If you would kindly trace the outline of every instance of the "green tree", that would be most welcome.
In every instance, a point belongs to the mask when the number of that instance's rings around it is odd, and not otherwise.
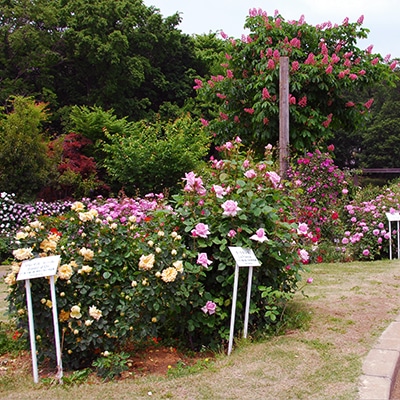
[[[194,50],[194,39],[177,29],[180,19],[179,13],[165,18],[153,7],[146,7],[141,0],[122,0],[118,1],[100,0],[23,0],[12,2],[0,0],[1,15],[0,20],[0,79],[2,83],[0,91],[0,102],[5,102],[9,95],[30,95],[39,100],[50,102],[53,120],[61,118],[74,105],[98,106],[107,109],[114,109],[119,117],[127,116],[131,120],[138,120],[150,116],[166,103],[176,107],[182,107],[187,98],[196,95],[192,88],[194,77],[207,70],[206,64],[197,57]]]
[[[61,32],[58,22],[58,1],[37,0],[33,1],[27,0],[12,1],[0,0],[0,79],[1,83],[0,96],[0,101],[3,105],[11,95],[30,95],[44,101],[56,102],[56,79],[54,66],[62,62],[63,58],[61,51]]]
[[[400,101],[390,101],[388,100],[382,107],[369,128],[365,131],[360,144],[360,152],[359,157],[361,166],[365,168],[397,168],[400,166],[399,161],[400,135],[400,116],[398,111],[400,106]]]
[[[103,149],[107,156],[103,162],[109,175],[116,185],[123,188],[126,194],[133,195],[138,193],[145,194],[152,192],[158,193],[167,190],[176,190],[177,186],[185,172],[198,168],[202,160],[207,153],[210,139],[199,122],[193,122],[189,114],[167,123],[160,121],[148,124],[143,121],[132,124],[129,131],[119,134],[106,134],[109,143],[104,142]]]
[[[218,143],[231,139],[233,135],[238,135],[247,145],[251,145],[261,152],[266,144],[278,142],[279,125],[279,68],[281,56],[288,56],[290,63],[289,95],[290,111],[290,142],[294,150],[302,152],[312,147],[313,143],[332,137],[335,130],[353,131],[366,116],[371,103],[367,102],[357,104],[353,100],[352,93],[379,81],[393,82],[396,77],[391,70],[395,65],[389,66],[379,55],[359,49],[356,45],[357,39],[367,37],[368,30],[362,27],[362,17],[355,24],[346,21],[337,26],[326,24],[319,26],[312,26],[302,21],[285,21],[281,15],[269,16],[260,10],[252,10],[244,25],[250,29],[250,34],[240,40],[225,37],[229,45],[224,73],[213,77],[207,81],[197,80],[197,87],[200,101],[209,105],[209,111],[204,116],[203,122],[212,132],[216,133]]]
[[[10,101],[9,108],[0,120],[0,191],[10,193],[15,193],[18,200],[29,200],[33,199],[47,181],[48,175],[51,168],[51,161],[47,155],[47,141],[40,126],[46,119],[46,104],[42,103],[37,103],[31,98],[24,98],[19,96]]]

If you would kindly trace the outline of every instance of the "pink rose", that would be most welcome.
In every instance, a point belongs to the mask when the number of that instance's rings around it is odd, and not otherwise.
[[[215,303],[211,301],[207,301],[206,305],[201,308],[202,311],[207,314],[208,313],[210,315],[214,314],[216,310],[216,305]]]
[[[270,180],[274,188],[277,188],[279,184],[281,179],[279,175],[275,172],[271,171],[272,172],[267,172],[266,175]]]
[[[203,238],[207,238],[207,237],[210,233],[210,231],[208,229],[208,225],[201,223],[200,223],[196,225],[194,230],[191,231],[193,237],[194,236],[198,236]]]
[[[308,231],[308,225],[305,223],[299,223],[297,230],[297,233],[300,235],[307,235]]]
[[[257,176],[256,172],[252,169],[249,170],[244,173],[244,174],[246,178],[251,179],[255,178]]]
[[[253,235],[249,238],[252,240],[253,240],[263,243],[261,242],[267,241],[269,240],[265,234],[265,232],[263,228],[261,228],[257,230],[255,235]]]
[[[238,207],[238,203],[236,201],[230,200],[228,200],[221,205],[221,206],[224,210],[223,215],[230,216],[236,216],[237,212],[241,210],[242,209]]]
[[[208,264],[209,265],[213,262],[209,260],[207,256],[207,253],[199,253],[198,256],[197,260],[197,264],[199,264],[206,268],[208,268]]]

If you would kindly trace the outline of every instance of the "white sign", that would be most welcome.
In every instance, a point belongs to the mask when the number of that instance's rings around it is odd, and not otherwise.
[[[254,253],[253,250],[240,247],[228,247],[231,252],[233,257],[234,257],[236,264],[240,267],[260,266],[261,265]]]
[[[400,221],[400,214],[398,212],[394,213],[387,212],[386,214],[387,220],[391,222],[392,221]]]
[[[60,263],[60,255],[55,256],[43,257],[23,261],[19,272],[17,278],[18,282],[20,280],[32,279],[36,278],[52,276],[56,275],[58,267]]]

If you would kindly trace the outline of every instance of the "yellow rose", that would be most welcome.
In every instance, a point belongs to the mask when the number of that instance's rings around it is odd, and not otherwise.
[[[174,268],[179,272],[182,273],[183,271],[183,262],[179,260],[173,263]]]
[[[29,224],[30,227],[34,229],[42,229],[44,228],[43,224],[36,220],[37,221],[34,221],[30,223]]]
[[[59,318],[60,322],[64,322],[68,320],[70,316],[70,313],[69,312],[62,309],[59,314]]]
[[[83,222],[92,221],[94,218],[93,214],[89,212],[80,212],[78,215],[80,220]]]
[[[95,209],[91,209],[90,208],[89,213],[93,215],[94,218],[98,217],[98,211]]]
[[[81,269],[77,272],[80,274],[84,274],[83,273],[89,274],[92,270],[93,268],[87,265],[83,265]]]
[[[150,255],[143,255],[140,257],[139,264],[139,269],[147,270],[151,270],[153,267],[155,262],[155,258],[153,254],[148,254]]]
[[[7,285],[11,286],[15,284],[16,282],[16,277],[14,273],[9,273],[4,279],[4,281]]]
[[[26,238],[27,236],[28,238],[28,233],[19,231],[15,236],[16,241],[17,240],[21,240]]]
[[[80,249],[79,254],[83,256],[84,260],[88,261],[92,260],[94,256],[94,252],[90,249],[83,247],[84,248]]]
[[[45,252],[54,252],[57,246],[57,242],[56,242],[52,240],[44,239],[40,245],[40,249],[44,251]]]
[[[80,307],[77,305],[76,305],[71,308],[70,317],[71,315],[71,317],[76,319],[80,319],[82,315],[80,312]]]
[[[93,318],[98,321],[102,316],[102,311],[96,308],[98,307],[94,306],[90,306],[89,309],[89,315]]]
[[[163,270],[161,275],[161,279],[165,282],[173,282],[176,278],[177,274],[177,270],[175,268],[171,267],[168,268]]]
[[[84,204],[81,202],[77,202],[79,201],[75,202],[71,205],[71,210],[78,212],[83,211],[85,208]]]
[[[58,276],[61,278],[59,279],[69,280],[73,273],[73,270],[70,264],[62,264],[58,269]]]
[[[33,256],[32,252],[32,248],[22,248],[13,251],[13,256],[18,260],[24,260],[29,259]]]

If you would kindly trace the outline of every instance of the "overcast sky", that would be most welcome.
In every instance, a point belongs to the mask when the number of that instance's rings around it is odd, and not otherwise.
[[[185,33],[190,34],[200,34],[212,32],[223,31],[228,35],[239,39],[245,31],[243,27],[250,8],[260,8],[269,15],[274,15],[275,10],[278,10],[285,20],[298,20],[303,14],[308,24],[315,25],[328,21],[341,24],[347,16],[351,22],[356,22],[360,16],[364,15],[363,27],[371,30],[367,39],[359,42],[359,48],[364,49],[373,44],[373,53],[380,53],[384,58],[388,53],[393,57],[400,58],[400,39],[399,34],[400,0],[144,0],[145,6],[155,6],[165,18],[179,11],[183,19],[182,23],[177,27]]]

